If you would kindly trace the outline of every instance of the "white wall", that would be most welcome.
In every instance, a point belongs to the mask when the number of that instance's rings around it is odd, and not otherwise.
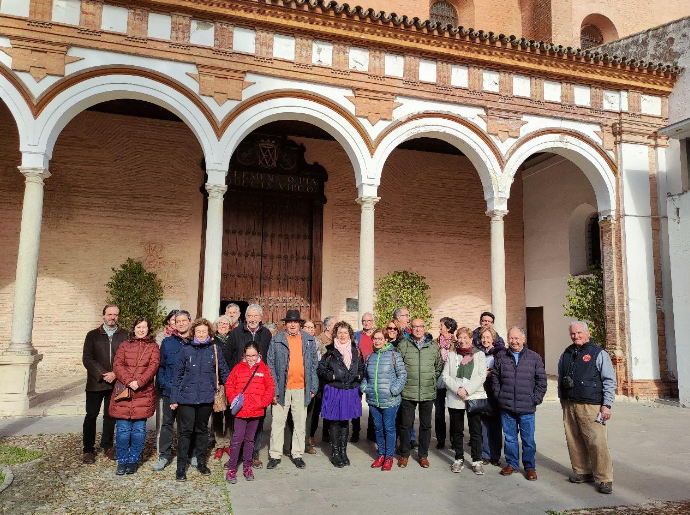
[[[570,223],[572,214],[583,204],[596,205],[594,191],[586,177],[577,166],[558,155],[522,172],[524,210],[523,215],[524,227],[525,287],[526,307],[544,307],[545,361],[547,374],[556,374],[558,358],[570,341],[568,334],[569,319],[565,317],[563,306],[567,289],[566,281],[570,271]]]

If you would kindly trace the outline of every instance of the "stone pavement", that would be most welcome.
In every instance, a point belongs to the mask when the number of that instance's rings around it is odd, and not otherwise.
[[[459,512],[533,514],[572,509],[690,499],[690,470],[686,465],[690,458],[690,437],[686,429],[690,424],[690,411],[665,402],[616,403],[609,427],[610,441],[615,473],[614,494],[609,496],[598,494],[592,484],[572,485],[565,480],[570,470],[559,405],[555,402],[547,402],[539,408],[537,415],[537,462],[538,482],[527,482],[521,474],[505,478],[498,475],[498,468],[488,465],[484,476],[476,476],[468,469],[453,475],[449,469],[452,458],[450,451],[436,451],[434,439],[430,453],[431,469],[421,469],[416,462],[414,451],[407,469],[395,468],[387,474],[369,467],[375,453],[375,445],[365,440],[348,447],[352,466],[341,469],[334,469],[327,460],[327,447],[319,443],[319,455],[305,457],[307,469],[298,471],[286,457],[275,471],[257,470],[255,482],[247,482],[240,478],[236,485],[225,486],[220,479],[220,463],[214,463],[214,478],[202,478],[190,471],[193,482],[182,486],[173,481],[173,472],[169,467],[162,476],[150,477],[151,451],[136,480],[164,495],[175,496],[176,504],[171,513],[189,513],[201,507],[198,500],[200,493],[207,498],[215,513],[223,505],[224,492],[228,491],[233,513],[243,515],[275,513],[276,508],[283,515],[313,513],[362,514],[455,513]],[[80,433],[82,418],[78,416],[0,419],[0,437],[22,434]],[[162,512],[160,501],[151,501],[155,506],[144,507],[135,494],[115,496],[124,513]],[[98,475],[106,490],[115,488],[118,483],[111,464],[104,463]],[[63,452],[79,457],[79,438],[75,436],[65,441]],[[266,446],[270,428],[267,423],[261,459],[267,460]],[[77,463],[74,477],[84,476],[88,468]],[[60,488],[74,489],[80,482],[62,482]],[[79,493],[71,491],[67,496],[72,507]],[[4,505],[5,495],[18,485],[14,485],[0,497],[0,507]],[[113,496],[109,494],[102,507],[111,506]],[[101,513],[121,513],[117,511],[100,510]],[[79,513],[65,509],[60,513]],[[100,492],[93,494],[97,503]]]

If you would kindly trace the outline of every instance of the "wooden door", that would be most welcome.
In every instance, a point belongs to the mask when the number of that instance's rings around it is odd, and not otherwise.
[[[544,319],[543,312],[543,307],[526,307],[527,322],[527,326],[526,330],[528,347],[532,350],[536,352],[541,356],[543,361],[545,361]]]

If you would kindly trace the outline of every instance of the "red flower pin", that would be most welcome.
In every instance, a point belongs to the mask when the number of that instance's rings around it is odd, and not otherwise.
[[[591,355],[587,354],[585,355],[584,355],[582,359],[583,359],[584,362],[589,362],[591,359]]]

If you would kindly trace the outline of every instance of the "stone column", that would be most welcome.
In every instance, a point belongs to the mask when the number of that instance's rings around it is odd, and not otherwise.
[[[491,267],[491,275],[492,311],[495,316],[495,322],[494,327],[498,334],[502,336],[507,342],[507,320],[505,274],[505,255],[504,232],[504,218],[508,211],[499,209],[494,209],[486,212],[486,215],[490,217]]]
[[[359,286],[358,300],[359,308],[359,317],[358,324],[361,324],[361,318],[364,313],[369,312],[373,312],[374,304],[374,280],[375,276],[374,231],[374,213],[375,205],[380,199],[380,197],[372,196],[360,196],[355,201],[361,205],[360,240]]]
[[[227,185],[208,183],[205,186],[208,194],[205,240],[204,277],[203,287],[202,316],[213,322],[218,318],[220,306],[220,290],[222,259],[223,219],[223,201],[224,195],[227,190]]]
[[[44,188],[44,180],[51,175],[45,167],[20,166],[19,170],[26,178],[26,183],[23,204],[15,284],[11,338],[8,348],[0,357],[0,413],[9,414],[20,414],[30,408],[36,397],[35,386],[37,364],[41,361],[42,357],[32,345],[32,336],[38,267]]]

